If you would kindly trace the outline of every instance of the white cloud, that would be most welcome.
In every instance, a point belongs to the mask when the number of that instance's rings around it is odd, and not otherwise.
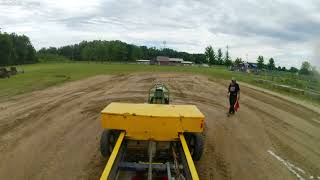
[[[320,68],[320,37],[313,42],[313,47],[312,51],[313,51],[312,59],[312,63],[318,67]]]
[[[247,55],[250,61],[254,61],[258,55],[263,55],[267,58],[274,57],[278,66],[299,66],[302,60],[311,59],[315,64],[319,63],[318,46],[315,40],[320,38],[320,3],[316,0],[295,1],[285,0],[266,1],[246,0],[231,0],[227,1],[209,0],[179,0],[175,1],[163,0],[140,0],[136,1],[124,0],[42,0],[0,0],[0,27],[5,31],[28,35],[37,49],[50,46],[60,46],[79,42],[83,40],[103,39],[108,40],[120,40],[140,45],[161,46],[162,41],[167,41],[167,47],[189,52],[203,52],[206,45],[213,45],[215,49],[229,46],[232,57],[241,57],[245,60]]]

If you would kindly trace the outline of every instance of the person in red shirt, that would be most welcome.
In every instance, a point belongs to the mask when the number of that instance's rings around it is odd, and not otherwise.
[[[239,102],[240,96],[240,89],[239,85],[236,81],[235,78],[232,78],[231,82],[228,88],[228,93],[230,106],[229,110],[228,115],[235,114],[235,105],[238,100]]]

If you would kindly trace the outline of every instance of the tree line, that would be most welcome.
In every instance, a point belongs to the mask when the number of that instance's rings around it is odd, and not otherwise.
[[[283,67],[280,66],[276,67],[274,58],[270,58],[266,64],[263,56],[258,56],[256,61],[257,67],[258,70],[279,71],[284,71],[306,75],[315,74],[319,74],[315,66],[313,66],[307,61],[302,62],[300,69],[299,69],[295,67],[290,67],[288,70],[287,68],[283,66]],[[245,62],[240,58],[238,57],[233,61],[230,56],[228,50],[226,51],[224,57],[221,48],[218,49],[216,53],[211,45],[205,48],[205,52],[206,62],[210,64],[211,65],[215,65],[236,66],[240,66]]]
[[[83,41],[78,44],[64,46],[56,48],[56,47],[43,48],[38,51],[38,56],[49,55],[57,55],[65,57],[71,60],[80,61],[89,61],[112,62],[118,61],[125,62],[133,62],[139,59],[151,59],[157,56],[165,56],[184,59],[186,61],[191,61],[197,64],[222,65],[231,66],[233,62],[227,50],[224,54],[220,48],[216,55],[211,45],[206,48],[204,53],[193,53],[181,52],[168,48],[158,49],[154,47],[141,46],[137,46],[132,44],[128,44],[119,40],[111,41],[93,40],[95,41]]]
[[[303,61],[301,65],[300,69],[299,69],[295,67],[291,67],[288,69],[285,67],[278,66],[277,68],[275,65],[275,60],[272,58],[271,57],[266,65],[264,62],[264,57],[262,56],[258,56],[257,61],[257,68],[261,70],[265,69],[271,71],[285,71],[294,73],[298,73],[304,75],[319,74],[316,67],[311,65],[308,61]]]
[[[34,63],[38,61],[36,53],[36,51],[32,45],[29,38],[27,36],[23,35],[18,35],[14,33],[9,34],[0,32],[0,66],[14,65],[25,64]]]
[[[245,62],[242,59],[238,57],[233,61],[227,49],[224,53],[220,47],[216,53],[212,46],[207,46],[204,53],[192,54],[185,52],[181,52],[168,48],[158,49],[154,47],[138,46],[132,44],[128,44],[119,40],[111,41],[93,40],[95,41],[83,41],[78,44],[64,46],[57,48],[55,47],[43,48],[38,51],[38,55],[45,58],[49,55],[57,55],[65,57],[71,60],[80,61],[89,61],[112,62],[134,62],[139,59],[151,59],[157,56],[165,56],[179,58],[199,64],[205,63],[211,65],[237,66]],[[257,61],[257,67],[259,70],[280,71],[287,71],[295,73],[298,72],[302,74],[309,74],[316,70],[309,62],[304,61],[300,69],[293,67],[286,69],[286,67],[276,67],[274,58],[270,58],[265,65],[264,56],[258,56]]]
[[[9,34],[0,32],[0,66],[34,63],[38,62],[38,57],[45,59],[51,57],[56,57],[61,56],[74,61],[89,61],[112,62],[116,61],[129,62],[133,62],[139,59],[151,59],[157,56],[166,56],[184,59],[186,61],[191,61],[197,64],[205,63],[211,65],[238,66],[244,62],[241,58],[237,57],[233,62],[228,50],[224,53],[220,47],[216,53],[212,46],[205,47],[205,53],[197,53],[193,54],[185,52],[181,52],[168,48],[158,49],[154,47],[138,46],[117,40],[113,41],[103,41],[99,40],[89,41],[83,41],[77,44],[64,46],[57,48],[55,47],[43,48],[36,52],[28,37],[24,35],[18,35],[14,33]],[[295,73],[305,74],[307,75],[316,72],[316,68],[307,61],[303,62],[300,69],[293,67],[286,69],[286,67],[276,67],[274,58],[270,58],[266,64],[263,56],[259,56],[257,59],[257,68],[261,70],[280,71],[287,71]]]
[[[182,58],[187,61],[192,61],[196,63],[205,63],[206,59],[204,54],[192,54],[185,52],[179,52],[168,48],[158,49],[154,47],[140,46],[125,43],[118,40],[114,41],[107,41],[95,40],[93,41],[83,41],[78,44],[64,46],[57,48],[55,47],[43,48],[38,51],[38,55],[53,54],[63,56],[71,60],[80,61],[89,61],[112,62],[116,61],[127,62],[134,62],[139,59],[151,59],[157,56],[167,56],[171,57]]]
[[[228,49],[225,53],[225,55],[224,56],[222,50],[220,47],[217,51],[217,54],[214,50],[212,46],[209,46],[205,48],[206,63],[208,63],[210,65],[220,65],[231,66],[233,63],[228,51]]]

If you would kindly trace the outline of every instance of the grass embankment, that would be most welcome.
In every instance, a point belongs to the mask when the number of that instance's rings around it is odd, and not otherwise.
[[[208,68],[202,67],[191,67],[169,66],[156,66],[132,64],[108,64],[86,63],[51,63],[47,64],[43,63],[38,64],[17,66],[19,71],[24,70],[25,73],[14,76],[8,79],[0,79],[0,98],[3,99],[15,95],[42,89],[47,87],[56,85],[71,81],[77,80],[96,75],[103,74],[116,74],[138,72],[179,72],[201,74],[220,79],[229,79],[232,77],[236,77],[240,81],[241,81],[285,94],[299,99],[306,100],[319,104],[319,102],[309,97],[288,92],[283,90],[275,89],[271,86],[264,84],[258,84],[255,80],[256,76],[252,74],[236,73],[229,71],[224,67],[212,67]]]

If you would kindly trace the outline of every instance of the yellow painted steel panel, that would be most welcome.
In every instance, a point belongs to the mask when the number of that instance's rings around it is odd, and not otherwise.
[[[124,130],[126,131],[126,137],[130,139],[141,140],[151,140],[164,141],[179,140],[178,132],[202,132],[204,124],[204,116],[196,106],[192,105],[180,105],[146,104],[118,103],[110,103],[102,112],[102,128]]]
[[[192,105],[178,105],[156,104],[141,104],[127,103],[123,103],[111,102],[103,111],[102,109],[102,113],[115,114],[128,114],[140,116],[145,116],[166,117],[189,117],[204,118],[204,116],[196,106]]]
[[[107,180],[107,178],[108,178],[112,168],[115,160],[120,149],[122,143],[124,139],[125,133],[126,132],[121,132],[119,136],[112,152],[107,163],[103,172],[100,178],[100,180]]]
[[[195,180],[199,180],[199,177],[196,170],[192,157],[188,148],[188,146],[186,142],[185,138],[183,134],[181,134],[179,135],[181,143],[183,148],[184,154],[185,154],[189,169],[191,173],[192,179]]]

